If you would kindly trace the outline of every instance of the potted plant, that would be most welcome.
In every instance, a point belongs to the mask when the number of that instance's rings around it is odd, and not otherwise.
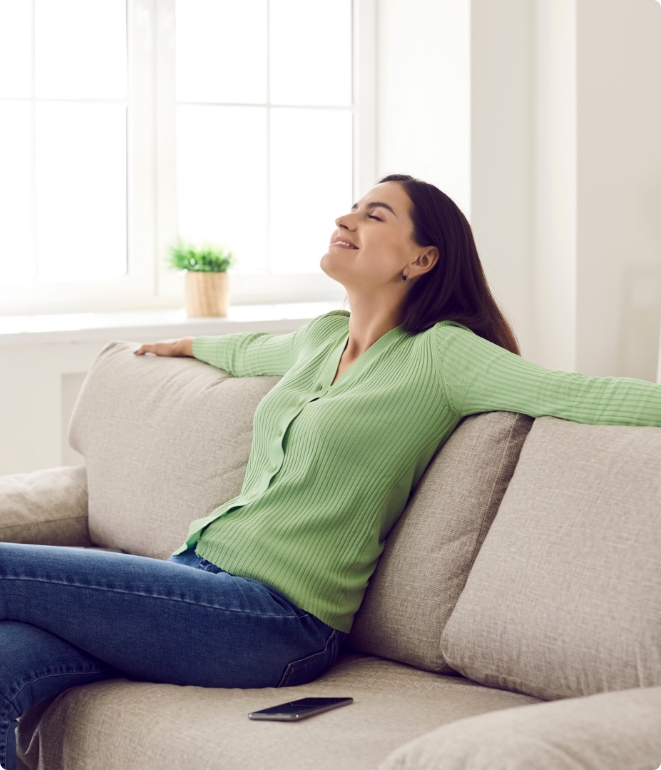
[[[227,316],[229,301],[229,278],[226,270],[237,261],[232,252],[214,244],[192,245],[179,239],[169,250],[168,267],[185,272],[184,306],[187,316],[201,317],[214,316]]]

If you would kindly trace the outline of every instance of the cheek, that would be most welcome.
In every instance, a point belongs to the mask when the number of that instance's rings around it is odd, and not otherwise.
[[[354,264],[356,271],[364,276],[371,282],[382,283],[386,283],[392,280],[392,276],[400,269],[401,260],[398,260],[392,248],[375,245],[360,251],[356,256]]]
[[[390,239],[382,238],[377,242],[372,242],[366,245],[361,253],[364,253],[367,261],[381,272],[386,273],[390,273],[398,268],[401,263],[401,252],[397,245]]]

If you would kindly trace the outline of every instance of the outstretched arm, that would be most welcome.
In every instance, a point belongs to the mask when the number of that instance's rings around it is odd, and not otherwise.
[[[265,375],[285,375],[295,361],[303,339],[312,322],[288,334],[282,335],[274,335],[264,332],[243,332],[214,336],[206,336],[188,337],[141,345],[134,353],[141,355],[151,353],[161,356],[184,357],[194,357],[211,365],[224,370],[237,377]]]
[[[581,423],[617,425],[661,426],[661,385],[637,379],[620,377],[593,377],[583,374],[548,369],[518,356],[466,329],[453,326],[436,326],[435,330],[440,374],[450,406],[461,416],[488,411],[508,411],[519,412],[534,417],[549,415]]]
[[[293,365],[297,357],[300,346],[310,323],[290,333],[282,335],[274,335],[264,332],[243,332],[218,336],[198,336],[193,340],[192,351],[195,358],[222,369],[237,377],[265,375],[284,375]]]

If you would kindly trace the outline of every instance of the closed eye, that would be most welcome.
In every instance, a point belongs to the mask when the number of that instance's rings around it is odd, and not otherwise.
[[[368,215],[368,218],[372,218],[377,220],[378,221],[383,221],[383,220],[379,218],[372,215]]]

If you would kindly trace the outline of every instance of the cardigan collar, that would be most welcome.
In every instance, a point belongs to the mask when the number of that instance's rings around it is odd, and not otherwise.
[[[408,336],[400,325],[391,329],[380,337],[351,364],[347,370],[342,374],[335,384],[330,385],[336,373],[342,356],[348,342],[349,330],[344,331],[337,342],[332,348],[323,371],[322,379],[326,387],[332,392],[352,382],[379,356],[393,344],[403,337]]]

